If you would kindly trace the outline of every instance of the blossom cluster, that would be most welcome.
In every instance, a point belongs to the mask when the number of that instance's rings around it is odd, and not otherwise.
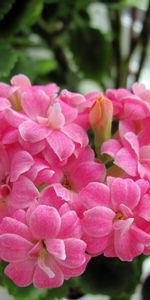
[[[130,261],[142,254],[150,254],[150,139],[149,135],[150,113],[150,90],[146,90],[142,84],[134,84],[132,92],[126,89],[108,89],[105,94],[94,92],[84,95],[66,90],[60,91],[58,86],[54,83],[39,86],[31,85],[30,80],[24,75],[20,74],[13,77],[10,85],[0,82],[0,260],[8,263],[4,271],[7,276],[17,285],[23,287],[32,284],[38,288],[53,288],[61,286],[65,280],[82,274],[91,258],[102,254],[108,257],[117,257],[121,260]],[[111,128],[114,123],[119,125],[112,136]],[[94,136],[93,142],[89,139],[88,134],[92,130]]]

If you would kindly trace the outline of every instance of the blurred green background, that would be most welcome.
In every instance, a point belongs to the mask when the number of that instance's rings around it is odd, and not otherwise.
[[[27,0],[23,1],[17,0],[0,0],[0,80],[8,83],[11,76],[17,73],[23,73],[29,76],[33,83],[45,83],[55,81],[62,87],[83,92],[95,89],[113,87],[126,86],[130,87],[135,80],[142,80],[145,63],[148,68],[147,59],[150,52],[149,46],[150,24],[150,1],[144,0],[106,0],[102,1],[84,0]],[[144,81],[146,77],[144,72]],[[145,72],[149,72],[146,68]]]

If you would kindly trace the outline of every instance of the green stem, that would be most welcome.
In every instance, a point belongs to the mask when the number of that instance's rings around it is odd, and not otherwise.
[[[112,43],[112,47],[113,55],[115,63],[116,75],[115,84],[116,88],[119,87],[120,83],[121,73],[120,75],[121,69],[121,59],[122,61],[121,52],[120,44],[121,26],[121,14],[119,10],[112,10],[110,9],[109,11],[110,19],[112,30],[114,33],[114,35]]]
[[[68,61],[65,54],[63,47],[63,45],[59,43],[58,39],[55,37],[53,37],[38,24],[35,26],[34,27],[34,32],[38,33],[44,41],[45,41],[49,48],[53,50],[55,57],[57,61],[58,62],[63,75],[63,81],[66,82],[67,82],[67,76],[70,70]]]

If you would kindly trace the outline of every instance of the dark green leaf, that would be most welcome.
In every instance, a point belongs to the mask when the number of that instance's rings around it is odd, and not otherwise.
[[[0,0],[0,20],[4,18],[5,14],[7,14],[9,10],[10,10],[12,6],[15,1],[16,0]]]
[[[74,56],[74,59],[77,64],[79,68],[85,76],[85,77],[94,79],[98,81],[100,80],[100,79],[108,70],[110,54],[110,44],[105,35],[103,34],[98,30],[93,28],[87,27],[77,27],[71,32],[70,37],[70,46]]]
[[[18,32],[21,29],[27,25],[31,25],[36,21],[40,14],[42,10],[43,6],[43,1],[45,0],[28,0],[24,1],[16,0],[12,8],[7,14],[4,19],[0,22],[0,34],[2,37],[9,37],[13,34]]]
[[[10,47],[6,45],[1,45],[0,48],[0,77],[7,77],[10,73],[14,66],[17,60],[18,56],[17,52],[13,49]]]
[[[49,289],[47,293],[47,299],[53,300],[54,299],[60,299],[66,296],[67,296],[69,289],[70,284],[69,281],[65,281],[62,287],[53,289]]]
[[[34,80],[37,75],[37,70],[35,61],[24,51],[23,51],[19,53],[19,55],[18,60],[15,66],[12,71],[11,76],[15,74],[22,73],[23,73],[30,78],[31,81],[35,81]]]
[[[82,275],[80,280],[81,288],[85,293],[98,294],[104,294],[116,297],[119,295],[121,297],[127,297],[134,292],[134,290],[139,281],[141,273],[141,260],[137,258],[132,262],[123,262],[118,259],[114,258],[113,259],[102,257],[104,256],[98,256],[100,257],[93,258],[89,264],[88,264],[86,272]]]

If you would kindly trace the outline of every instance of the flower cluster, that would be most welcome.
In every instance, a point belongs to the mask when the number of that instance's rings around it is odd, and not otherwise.
[[[148,132],[150,121],[150,91],[140,84],[134,84],[132,93],[126,89],[108,90],[105,94],[94,92],[84,95],[63,90],[61,92],[56,84],[50,84],[43,86],[32,86],[29,79],[23,75],[17,75],[12,78],[10,86],[0,82],[0,259],[8,263],[4,272],[17,285],[22,287],[32,284],[37,288],[60,287],[65,280],[83,273],[91,257],[103,254],[108,257],[117,257],[122,260],[129,261],[142,254],[150,254],[150,141]],[[114,119],[118,126],[113,136],[111,136],[111,127]],[[93,132],[94,139],[89,141],[88,134],[90,128]],[[111,163],[111,167],[106,169]]]

